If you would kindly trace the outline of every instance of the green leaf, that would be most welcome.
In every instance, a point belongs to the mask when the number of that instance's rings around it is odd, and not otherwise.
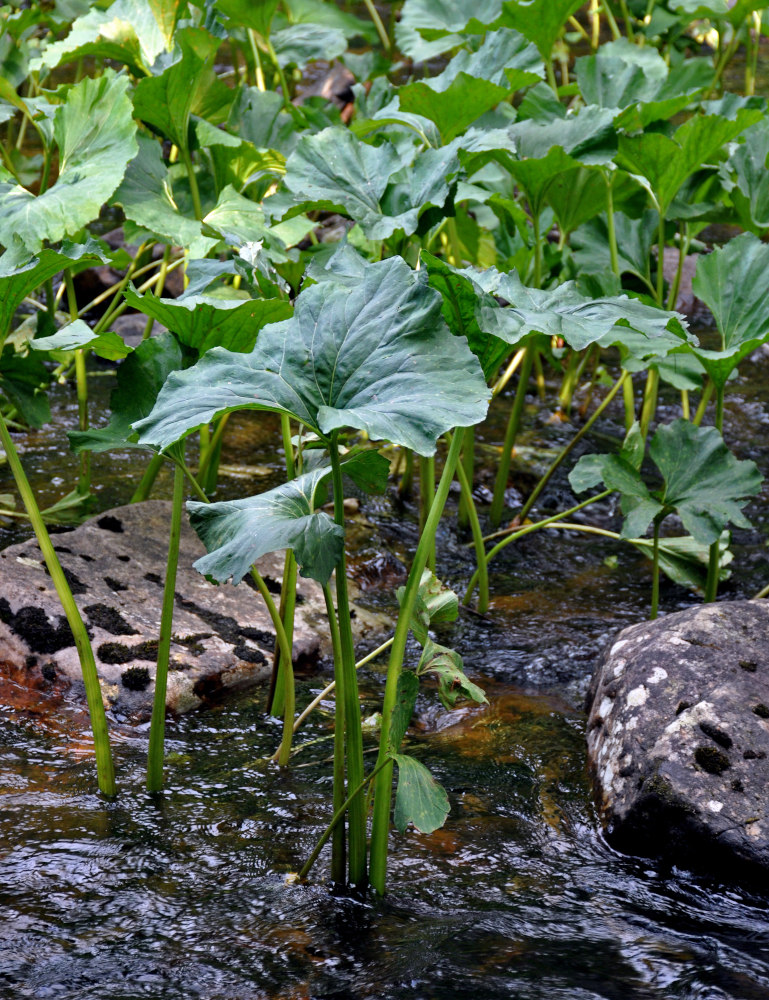
[[[9,246],[15,233],[32,250],[37,250],[45,239],[54,242],[78,231],[97,217],[102,205],[113,193],[122,179],[127,165],[137,151],[135,135],[136,126],[131,113],[131,103],[126,93],[129,81],[127,77],[117,77],[109,68],[97,79],[86,78],[68,90],[65,101],[55,112],[53,135],[59,150],[59,174],[55,183],[38,197],[16,184],[0,181],[0,243]]]
[[[503,11],[498,23],[514,28],[534,43],[545,60],[550,60],[554,43],[558,38],[565,23],[582,5],[581,0],[513,0],[508,0],[503,5]]]
[[[420,832],[428,834],[444,825],[450,809],[448,797],[443,787],[438,784],[425,766],[413,758],[402,754],[391,754],[392,758],[398,766],[398,777],[394,813],[394,824],[402,834],[410,823]]]
[[[706,545],[716,541],[728,522],[741,527],[751,527],[741,510],[748,498],[759,493],[762,478],[755,464],[750,460],[738,461],[727,448],[716,428],[697,427],[685,420],[659,427],[650,445],[650,454],[663,476],[664,488],[660,495],[661,502],[677,511],[687,531],[699,542]]]
[[[650,101],[657,95],[668,75],[668,66],[655,47],[634,45],[625,38],[601,45],[595,54],[576,59],[575,74],[585,103],[612,108],[623,108],[635,103]]]
[[[158,298],[149,293],[140,296],[130,285],[125,291],[125,298],[130,306],[159,322],[175,333],[181,343],[201,354],[214,347],[223,347],[236,352],[251,351],[256,341],[258,332],[267,324],[288,318],[292,311],[289,301],[277,299],[264,299],[220,298],[203,294],[183,297],[179,299]]]
[[[699,258],[693,284],[694,293],[711,309],[722,339],[722,351],[711,351],[697,347],[691,348],[716,385],[721,388],[742,358],[769,340],[769,247],[751,234],[743,234],[712,253]]]
[[[136,117],[149,125],[184,151],[190,148],[189,124],[193,111],[206,118],[205,108],[210,96],[209,91],[218,89],[219,83],[213,69],[214,59],[221,40],[208,33],[205,29],[189,27],[176,32],[176,41],[180,54],[179,58],[158,75],[140,80],[134,92],[134,112]],[[229,100],[234,96],[229,92]]]
[[[139,153],[128,166],[124,179],[112,198],[112,203],[120,205],[128,219],[157,236],[162,241],[188,248],[191,258],[202,258],[215,246],[218,240],[203,236],[201,222],[180,212],[174,200],[168,171],[162,159],[160,143],[149,137],[140,133],[138,137]]]
[[[386,491],[389,478],[390,466],[389,460],[376,450],[366,450],[356,453],[344,462],[342,469],[344,475],[349,478],[356,487],[369,495],[383,495]]]
[[[501,0],[406,0],[401,13],[401,18],[396,24],[395,35],[400,51],[416,61],[424,61],[455,47],[463,41],[462,37],[456,34],[464,29],[472,19],[488,26],[498,18],[501,10]]]
[[[432,625],[456,620],[458,613],[458,599],[456,594],[438,580],[429,569],[425,569],[421,577],[416,599],[415,613],[412,617],[409,626],[420,645],[424,646],[428,638],[427,630]],[[399,587],[396,592],[397,601],[401,605],[406,587]]]
[[[256,350],[246,356],[215,349],[184,375],[172,376],[151,417],[140,425],[145,440],[164,448],[216,414],[244,407],[287,412],[324,438],[345,426],[365,430],[373,440],[386,439],[426,455],[433,454],[437,437],[453,426],[470,426],[483,418],[489,397],[479,365],[463,340],[453,337],[440,318],[441,298],[423,284],[400,257],[366,265],[363,281],[353,289],[330,281],[304,289],[296,300],[294,318],[262,329]]]
[[[600,169],[580,165],[557,174],[546,188],[545,200],[553,210],[561,232],[565,235],[572,233],[575,229],[604,210],[606,205],[607,191],[606,182]]]
[[[0,354],[0,391],[18,410],[22,418],[30,427],[39,428],[50,419],[50,411],[47,397],[43,391],[51,381],[51,374],[39,358],[32,355],[23,355],[16,352],[9,343]]]
[[[650,208],[638,219],[633,219],[620,212],[615,212],[614,218],[620,274],[628,273],[635,275],[651,287],[650,265],[650,251],[656,237],[658,225],[656,212]],[[575,263],[581,272],[598,273],[611,268],[607,221],[604,215],[586,223],[573,233],[571,239]]]
[[[272,35],[272,41],[279,65],[283,68],[294,65],[300,69],[313,61],[322,60],[331,62],[347,50],[346,36],[339,28],[313,23],[297,23],[276,32]]]
[[[697,170],[712,163],[724,145],[762,117],[762,111],[742,108],[733,120],[716,115],[698,115],[691,118],[678,128],[672,137],[652,132],[634,136],[619,134],[619,149],[616,159],[618,165],[632,174],[645,178],[662,215],[666,215],[672,201],[686,179]]]
[[[409,670],[403,670],[398,677],[396,699],[391,718],[390,731],[390,745],[396,753],[399,748],[408,728],[414,709],[419,690],[419,682],[415,674]]]
[[[175,337],[169,332],[141,342],[117,369],[116,386],[110,397],[111,417],[107,427],[67,433],[74,453],[86,451],[101,452],[117,448],[147,448],[144,444],[138,444],[131,424],[150,413],[155,403],[157,396],[169,373],[182,367],[184,360],[182,349]]]
[[[132,350],[119,335],[109,330],[97,335],[83,320],[74,320],[52,335],[33,339],[28,343],[32,350],[54,352],[54,356],[68,353],[78,349],[87,348],[100,357],[110,360],[117,360],[126,357]]]
[[[667,577],[677,584],[702,593],[706,586],[709,562],[710,546],[704,545],[687,535],[673,538],[660,538],[659,543],[659,565]],[[730,536],[728,531],[724,531],[719,540],[720,557],[719,562],[719,580],[726,580],[730,575],[730,571],[727,567],[734,559],[728,548]],[[649,559],[653,558],[652,542],[648,539],[626,539],[635,546]]]
[[[278,5],[278,0],[216,0],[216,5],[220,11],[227,15],[237,24],[253,29],[265,38],[269,36],[272,20]]]
[[[223,583],[232,578],[233,585],[239,583],[256,560],[263,555],[281,549],[290,549],[294,552],[301,575],[315,580],[323,586],[327,583],[342,553],[344,545],[344,530],[325,511],[315,509],[325,501],[326,494],[325,483],[331,475],[330,466],[303,475],[262,494],[239,500],[208,504],[195,502],[187,502],[191,524],[208,550],[208,554],[195,561],[194,566],[200,573]]]
[[[74,63],[83,58],[109,59],[129,66],[136,75],[148,75],[158,56],[172,47],[173,24],[186,3],[176,0],[116,0],[106,11],[96,7],[74,21],[67,37],[46,46],[41,57],[31,61],[30,68],[38,73],[41,69],[52,69],[64,62]]]
[[[760,235],[769,227],[769,172],[766,167],[769,160],[769,117],[747,129],[744,135],[744,142],[731,152],[727,168],[735,173],[737,187],[731,191],[732,200],[740,216],[743,226]]]
[[[65,241],[58,251],[46,247],[30,260],[29,252],[19,239],[14,239],[0,259],[0,347],[8,333],[16,311],[25,297],[59,272],[66,268],[74,274],[97,263],[107,263],[102,245],[93,240],[80,244]]]
[[[464,672],[462,659],[454,650],[435,643],[428,637],[425,643],[423,655],[417,668],[417,674],[421,676],[427,673],[433,673],[438,681],[438,696],[445,708],[450,709],[455,707],[460,698],[466,698],[479,703],[488,703],[483,690],[468,679]]]
[[[303,136],[287,161],[285,185],[298,201],[298,209],[338,211],[349,216],[359,223],[366,238],[373,240],[386,239],[400,229],[408,236],[415,232],[421,215],[431,206],[443,207],[449,195],[448,178],[455,176],[459,168],[454,148],[429,149],[418,154],[413,145],[403,152],[387,141],[376,147],[358,140],[348,129],[330,127],[313,136]]]
[[[428,274],[429,284],[441,294],[443,300],[442,315],[454,335],[466,337],[470,348],[477,357],[487,380],[495,373],[510,350],[509,343],[482,330],[478,322],[477,313],[479,294],[483,293],[473,281],[474,269],[458,269],[423,250],[421,258]]]

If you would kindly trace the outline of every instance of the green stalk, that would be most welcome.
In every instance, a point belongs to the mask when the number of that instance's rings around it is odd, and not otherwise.
[[[632,21],[626,0],[619,0],[623,18],[625,22],[626,34],[629,41],[634,42],[635,38],[632,26]]]
[[[708,404],[713,393],[714,385],[713,381],[709,377],[706,383],[694,417],[692,421],[695,426],[700,426],[705,414]]]
[[[613,198],[613,174],[608,171],[603,174],[607,188],[607,228],[610,252],[611,267],[612,271],[617,277],[621,276],[619,264],[615,222],[615,218]]]
[[[323,586],[323,590],[332,645],[337,683],[337,691],[335,699],[334,761],[333,766],[333,804],[334,816],[344,816],[345,790],[345,771],[344,748],[345,718],[344,677],[341,669],[342,653],[339,629],[330,586],[328,583]],[[337,886],[343,886],[345,882],[346,866],[346,841],[344,825],[332,820],[334,835],[332,846],[331,875],[333,883]]]
[[[95,661],[87,631],[52,544],[35,498],[12,439],[0,411],[0,439],[49,572],[74,638],[80,661],[93,734],[99,790],[106,796],[114,796],[116,792],[115,778],[108,733],[107,723]]]
[[[604,0],[603,7],[613,38],[615,41],[621,38],[622,36],[616,21],[610,8],[608,0]]]
[[[414,466],[414,459],[413,452],[407,448],[405,455],[405,467],[403,475],[399,484],[398,491],[400,498],[410,497],[413,490]]]
[[[249,573],[264,601],[274,627],[284,663],[284,708],[283,731],[281,743],[273,758],[281,766],[286,766],[289,760],[293,735],[293,727],[295,708],[295,692],[292,657],[292,652],[277,608],[263,578],[254,565]]]
[[[385,51],[391,50],[391,43],[386,29],[372,0],[364,0],[364,3],[374,24]]]
[[[389,758],[393,750],[390,744],[390,727],[397,696],[398,681],[402,668],[409,628],[423,570],[442,515],[461,452],[465,429],[457,428],[454,433],[425,529],[420,538],[404,591],[390,655],[383,703],[380,745],[377,768],[383,765],[376,778],[370,853],[370,879],[373,889],[380,895],[384,894],[385,888],[393,774],[392,762]]]
[[[335,570],[336,578],[337,613],[340,634],[341,668],[340,673],[344,678],[343,689],[347,778],[347,788],[355,788],[363,781],[363,751],[361,721],[349,603],[346,569],[346,558],[344,547]],[[357,797],[350,805],[348,824],[349,851],[348,864],[349,883],[355,888],[364,889],[367,881],[366,864],[366,820],[363,802]],[[338,448],[338,434],[333,433],[329,448],[332,470],[335,521],[344,529],[345,525],[343,480]]]
[[[611,402],[622,386],[629,378],[629,372],[623,370],[621,375],[588,420],[566,446],[559,453],[541,478],[518,514],[518,518],[521,522],[525,519],[544,487],[557,469],[579,441],[588,431]]]
[[[461,463],[469,484],[469,501],[464,491],[460,497],[458,512],[458,526],[463,529],[469,526],[470,520],[470,505],[475,506],[472,497],[472,492],[474,480],[475,454],[475,441],[474,428],[469,428],[465,434],[465,441],[461,458]]]
[[[433,502],[435,493],[435,461],[433,456],[427,457],[421,455],[419,459],[420,481],[420,500],[419,525],[420,535],[423,530]],[[435,545],[433,545],[428,555],[428,566],[434,573],[436,562]]]
[[[649,430],[650,424],[656,412],[658,395],[659,379],[659,372],[655,367],[648,372],[641,412],[640,421],[640,429],[643,439],[646,440]]]
[[[711,545],[709,551],[709,562],[705,593],[705,603],[716,601],[720,570],[720,541],[718,537]],[[725,390],[723,385],[716,385],[716,402],[715,427],[723,438],[723,425]]]
[[[467,507],[476,555],[479,589],[479,597],[478,610],[482,613],[487,612],[489,600],[489,588],[488,569],[482,532],[477,512],[472,495],[472,489],[461,461],[457,465],[456,472]]]
[[[513,405],[508,422],[495,484],[490,514],[491,523],[496,527],[500,523],[504,507],[504,495],[509,475],[513,449],[519,429],[525,403],[525,399],[536,349],[533,343],[528,345],[520,367],[519,380]]]
[[[291,99],[291,96],[286,78],[282,67],[280,66],[277,55],[270,39],[264,39],[267,50],[275,66],[276,70],[283,93],[284,103],[288,105]]]
[[[626,432],[630,430],[635,420],[635,406],[634,389],[632,381],[632,376],[623,383],[623,397],[625,413],[625,428]]]
[[[202,220],[203,214],[199,189],[190,153],[186,145],[180,147],[180,151],[182,158],[188,177],[194,213],[197,220]]]
[[[534,263],[534,287],[540,288],[542,279],[542,242],[540,230],[540,220],[538,212],[532,212],[532,221],[534,237],[534,248],[535,252]]]
[[[486,554],[486,564],[490,563],[493,558],[508,545],[520,538],[542,528],[553,526],[558,527],[558,522],[582,509],[611,495],[612,490],[607,490],[582,502],[567,510],[538,522],[516,529],[508,529],[502,532],[497,532],[484,538],[485,542],[504,535],[503,539]],[[468,605],[479,578],[479,573],[476,569],[469,583],[462,601],[464,605]]]
[[[88,430],[88,389],[85,351],[79,348],[75,353],[76,389],[78,404],[78,426],[80,431]],[[77,489],[79,494],[86,496],[90,489],[90,451],[86,450],[80,454],[80,471]],[[66,289],[70,320],[75,321],[78,317],[78,308],[73,276],[70,269],[65,269],[63,276]]]
[[[662,520],[659,516],[654,518],[653,525],[653,566],[652,589],[651,620],[655,620],[658,616],[659,598],[659,539],[660,525]]]
[[[156,676],[150,729],[147,771],[147,791],[151,793],[160,792],[163,786],[164,738],[167,683],[173,625],[173,617],[184,495],[185,478],[183,468],[177,465],[174,471],[174,486],[166,572],[159,635]]]
[[[292,550],[288,549],[285,553],[279,611],[290,646],[292,649],[295,614],[297,571],[296,561]],[[285,683],[282,673],[280,649],[276,640],[273,658],[273,670],[267,702],[269,713],[279,716],[284,708],[283,694]],[[289,414],[280,413],[281,429],[287,482],[294,479],[296,475]]]
[[[679,252],[676,272],[673,283],[669,290],[667,306],[668,310],[673,310],[678,297],[682,276],[683,267],[690,243],[688,236],[688,227],[686,222],[681,222],[679,233]]]
[[[141,502],[147,499],[155,482],[156,478],[164,460],[162,454],[155,454],[151,459],[143,475],[141,480],[129,502],[134,503]]]
[[[339,807],[335,809],[333,817],[304,865],[298,874],[300,880],[306,878],[330,836],[341,826],[341,822],[351,804],[361,793],[365,788],[380,772],[389,761],[385,760],[377,765],[362,781]]]
[[[656,295],[657,303],[662,309],[664,302],[664,259],[665,237],[665,218],[661,209],[658,214],[659,219],[658,226],[658,249],[657,264],[656,287]]]

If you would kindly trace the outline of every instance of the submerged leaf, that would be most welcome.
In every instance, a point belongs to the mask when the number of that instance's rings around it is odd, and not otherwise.
[[[243,356],[215,348],[189,371],[171,377],[150,417],[136,426],[145,441],[163,449],[216,415],[245,407],[288,413],[325,439],[342,427],[362,428],[374,440],[386,439],[426,455],[433,454],[437,437],[453,426],[469,426],[484,418],[488,394],[478,363],[461,338],[453,337],[440,319],[440,296],[425,286],[401,258],[395,257],[365,267],[363,280],[353,288],[330,281],[307,288],[297,297],[293,319],[263,328],[255,351]]]
[[[422,833],[428,834],[443,826],[450,809],[448,797],[442,786],[438,784],[424,765],[410,756],[399,754],[392,754],[392,758],[398,766],[398,779],[393,820],[396,827],[402,834],[410,823]]]

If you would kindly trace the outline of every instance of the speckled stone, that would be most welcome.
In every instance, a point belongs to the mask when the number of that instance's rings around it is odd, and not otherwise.
[[[588,698],[588,760],[599,812],[610,842],[627,853],[661,857],[682,867],[705,868],[720,875],[727,872],[769,883],[769,600],[708,604],[624,629],[608,651],[593,680]]]
[[[151,714],[171,507],[168,501],[149,501],[107,511],[73,530],[52,535],[53,543],[91,637],[105,705],[119,722],[142,722]],[[271,674],[274,630],[261,596],[247,584],[214,586],[191,567],[205,550],[185,519],[182,530],[167,693],[167,709],[180,714],[200,706],[228,691],[263,683]],[[65,698],[85,701],[79,660],[65,616],[34,538],[0,551],[0,703],[31,711],[44,719]],[[320,586],[300,576],[293,649],[295,663],[307,667],[331,652],[327,635],[325,604]],[[279,590],[284,558],[282,551],[266,556],[257,564],[270,589]],[[380,633],[387,627],[387,620],[353,604],[355,633]]]

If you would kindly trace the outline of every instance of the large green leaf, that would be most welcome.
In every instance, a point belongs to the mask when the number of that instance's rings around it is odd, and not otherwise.
[[[398,678],[396,699],[391,718],[390,733],[390,745],[397,752],[408,728],[414,709],[419,690],[419,681],[415,674],[409,670],[403,670]]]
[[[615,212],[614,217],[618,262],[621,274],[628,273],[637,276],[652,290],[650,267],[650,251],[657,234],[658,223],[656,211],[649,209],[639,219],[633,219],[620,212]],[[598,273],[611,270],[611,258],[606,216],[602,216],[586,223],[572,234],[571,243],[575,262],[581,273]]]
[[[499,17],[502,5],[501,0],[406,0],[402,10],[401,17],[396,26],[396,40],[401,51],[416,61],[429,59],[458,45],[464,39],[456,32],[461,32],[470,21],[474,19],[488,26]]]
[[[113,193],[122,179],[127,165],[136,153],[136,126],[131,113],[131,102],[127,95],[128,78],[116,76],[110,69],[97,79],[86,78],[68,90],[64,103],[55,112],[53,135],[59,150],[59,174],[55,183],[38,197],[14,183],[0,182],[0,243],[9,246],[15,233],[34,252],[45,240],[57,242],[69,234],[73,234],[97,217],[103,204]]]
[[[510,351],[510,346],[507,341],[494,336],[481,328],[478,318],[479,295],[483,292],[473,281],[475,269],[459,269],[424,251],[421,257],[428,275],[429,284],[441,294],[443,301],[442,314],[453,334],[466,337],[470,348],[477,357],[487,380],[491,378]]]
[[[723,341],[719,352],[694,347],[694,352],[716,385],[723,388],[730,374],[743,358],[763,343],[769,341],[769,245],[763,243],[751,234],[743,234],[712,253],[699,258],[693,285],[694,293],[711,309]]]
[[[443,826],[450,809],[448,797],[442,786],[437,783],[425,766],[412,757],[401,754],[393,754],[392,758],[398,766],[398,779],[393,820],[396,827],[402,834],[410,823],[422,833],[428,834]]]
[[[728,161],[728,170],[736,175],[736,187],[731,192],[732,200],[739,214],[742,225],[758,234],[764,233],[769,227],[769,171],[766,166],[769,161],[769,116],[745,131],[743,143],[733,150]]]
[[[214,58],[221,41],[201,28],[184,28],[176,33],[176,41],[180,54],[178,59],[156,76],[144,78],[137,84],[134,95],[134,110],[136,117],[148,124],[183,150],[188,150],[190,141],[189,131],[190,117],[193,111],[207,117],[205,110],[209,91],[217,89],[218,82],[213,69]]]
[[[742,108],[733,120],[717,115],[694,116],[679,127],[671,138],[661,133],[652,132],[632,136],[621,134],[619,138],[619,148],[616,158],[617,164],[632,174],[644,178],[661,214],[666,215],[675,196],[687,178],[705,165],[711,165],[724,145],[762,117],[762,112],[756,109]]]
[[[0,396],[4,395],[15,406],[24,421],[32,427],[38,428],[50,419],[50,411],[47,397],[44,391],[51,380],[51,374],[39,358],[31,354],[25,355],[16,352],[11,344],[7,344],[0,354]]]
[[[29,252],[19,239],[14,239],[0,259],[0,349],[9,330],[16,311],[25,297],[59,272],[66,268],[74,274],[98,263],[106,263],[102,245],[91,239],[85,244],[78,244],[65,241],[58,251],[46,247],[30,260]]]
[[[301,574],[323,585],[327,583],[342,553],[344,545],[344,529],[320,508],[326,499],[326,483],[331,474],[330,466],[303,475],[263,494],[239,500],[208,504],[188,501],[191,524],[208,550],[208,554],[195,561],[194,567],[201,573],[223,583],[231,578],[234,584],[239,583],[260,556],[281,549],[292,549]]]
[[[288,318],[292,311],[290,302],[278,299],[229,299],[200,294],[176,299],[158,298],[149,293],[140,296],[131,285],[124,292],[129,305],[162,324],[176,334],[180,342],[200,354],[218,346],[239,352],[252,350],[256,341],[258,332],[267,324]]]
[[[265,37],[269,36],[271,23],[278,6],[278,0],[216,0],[216,6],[236,23],[252,29]]]
[[[158,56],[172,46],[173,23],[187,3],[181,0],[117,0],[105,10],[96,7],[74,21],[66,38],[48,45],[40,57],[31,61],[31,70],[52,69],[64,62],[74,62],[83,58],[101,58],[127,64],[136,73],[148,75]]]
[[[429,569],[425,569],[422,574],[416,598],[415,607],[409,626],[420,645],[424,646],[428,637],[428,629],[433,625],[457,620],[458,612],[458,599],[454,591],[442,584]],[[397,600],[401,605],[405,592],[405,587],[399,587],[396,593]]]
[[[299,23],[290,25],[274,33],[272,37],[272,41],[279,65],[284,68],[293,65],[301,69],[313,61],[322,60],[331,62],[344,53],[347,47],[347,41],[344,32],[332,26],[309,23]]]
[[[241,408],[269,409],[290,414],[324,438],[345,426],[365,430],[373,440],[386,439],[426,455],[433,454],[437,437],[453,426],[469,426],[481,420],[486,412],[488,394],[480,367],[462,339],[452,336],[440,317],[441,297],[424,285],[400,257],[366,265],[362,281],[353,288],[330,281],[307,288],[297,297],[293,319],[263,328],[255,351],[243,356],[214,348],[190,371],[171,377],[150,417],[137,426],[146,442],[165,448],[217,414]]]
[[[138,444],[131,424],[151,412],[159,392],[170,372],[182,367],[184,360],[183,350],[174,336],[168,332],[140,343],[117,369],[116,386],[110,397],[110,421],[106,427],[67,433],[74,452],[90,451],[101,452],[118,448],[147,448],[144,444]]]
[[[503,5],[502,14],[497,23],[510,26],[535,43],[544,59],[550,60],[553,46],[568,18],[582,6],[582,0],[518,0],[508,0]]]
[[[633,103],[648,101],[656,96],[668,75],[668,66],[655,47],[647,46],[637,46],[624,38],[601,45],[595,54],[576,59],[575,73],[584,102],[610,108],[623,108]]]
[[[138,137],[139,153],[128,166],[123,180],[113,197],[112,202],[121,206],[127,218],[140,227],[153,233],[162,241],[175,244],[188,249],[191,258],[203,258],[216,244],[218,240],[203,235],[200,221],[185,215],[179,209],[174,199],[168,171],[163,161],[160,143],[148,136],[140,133]]]
[[[698,427],[685,419],[658,427],[650,446],[650,454],[663,480],[661,488],[649,490],[639,470],[622,456],[583,456],[571,474],[570,481],[579,490],[596,483],[595,473],[599,474],[607,488],[616,490],[622,494],[622,509],[626,516],[622,531],[623,538],[635,539],[643,535],[653,519],[675,512],[679,515],[687,532],[701,545],[709,545],[717,540],[728,523],[743,527],[751,527],[741,510],[749,498],[759,493],[762,477],[753,461],[738,461],[727,448],[716,428]]]
[[[30,348],[39,351],[54,352],[54,357],[80,349],[87,348],[98,356],[110,360],[118,360],[127,356],[132,350],[119,335],[111,331],[107,331],[97,334],[83,321],[78,319],[68,324],[52,335],[33,339],[29,343]]]
[[[421,215],[431,206],[443,207],[449,194],[448,178],[455,176],[459,167],[453,146],[419,152],[410,145],[404,152],[387,141],[378,146],[371,146],[356,138],[348,129],[331,127],[311,136],[303,136],[287,161],[285,183],[297,200],[300,208],[338,211],[348,215],[360,224],[366,237],[373,240],[386,239],[399,229],[409,236],[415,232]]]

